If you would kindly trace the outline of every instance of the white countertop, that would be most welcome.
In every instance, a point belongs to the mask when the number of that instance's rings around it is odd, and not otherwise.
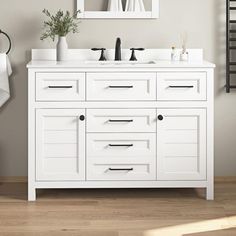
[[[44,61],[33,60],[27,64],[27,68],[75,68],[73,69],[79,68],[77,69],[88,68],[95,69],[100,68],[98,69],[105,68],[112,68],[116,69],[123,68],[127,68],[131,69],[134,68],[139,69],[139,68],[143,69],[148,68],[156,69],[161,68],[214,68],[215,66],[214,64],[206,61],[192,61],[188,62],[178,61],[174,62],[170,61],[155,61],[155,63],[149,64],[109,64],[103,63],[105,64],[94,63],[92,62],[88,63],[84,61],[77,61],[75,60],[62,62],[52,61],[48,61],[44,60]]]

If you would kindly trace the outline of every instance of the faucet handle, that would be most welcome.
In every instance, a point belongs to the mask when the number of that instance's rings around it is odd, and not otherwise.
[[[104,52],[106,49],[107,48],[93,48],[90,50],[95,51],[101,51],[101,55],[99,61],[106,61],[106,58]]]
[[[135,56],[135,51],[143,51],[146,49],[142,48],[131,48],[130,50],[132,51],[132,55],[131,56],[130,61],[137,61],[136,54]]]

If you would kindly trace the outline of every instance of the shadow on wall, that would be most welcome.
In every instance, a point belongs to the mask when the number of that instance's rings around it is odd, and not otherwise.
[[[216,26],[215,33],[215,53],[214,58],[215,56],[215,62],[217,65],[215,72],[216,73],[215,88],[215,95],[218,96],[223,93],[225,92],[225,88],[226,70],[226,6],[225,1],[220,0],[216,0],[215,3],[215,28]]]

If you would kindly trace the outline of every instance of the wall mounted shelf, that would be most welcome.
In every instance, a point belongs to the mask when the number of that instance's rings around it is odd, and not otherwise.
[[[77,10],[80,10],[81,12],[79,15],[80,18],[87,19],[152,19],[159,18],[159,0],[151,0],[151,10],[150,10],[143,12],[135,12],[125,11],[121,12],[107,11],[96,11],[86,10],[85,3],[86,0],[77,0]]]

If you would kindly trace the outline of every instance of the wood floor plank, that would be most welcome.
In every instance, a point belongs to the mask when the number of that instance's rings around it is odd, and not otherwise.
[[[39,191],[37,202],[30,203],[26,201],[27,191],[27,187],[25,183],[10,183],[0,184],[0,236],[114,236],[213,236],[232,236],[236,235],[236,183],[230,182],[224,183],[220,182],[216,184],[216,197],[215,201],[206,201],[204,198],[204,191],[191,189],[131,189],[121,190],[117,189],[101,190],[45,190]]]

